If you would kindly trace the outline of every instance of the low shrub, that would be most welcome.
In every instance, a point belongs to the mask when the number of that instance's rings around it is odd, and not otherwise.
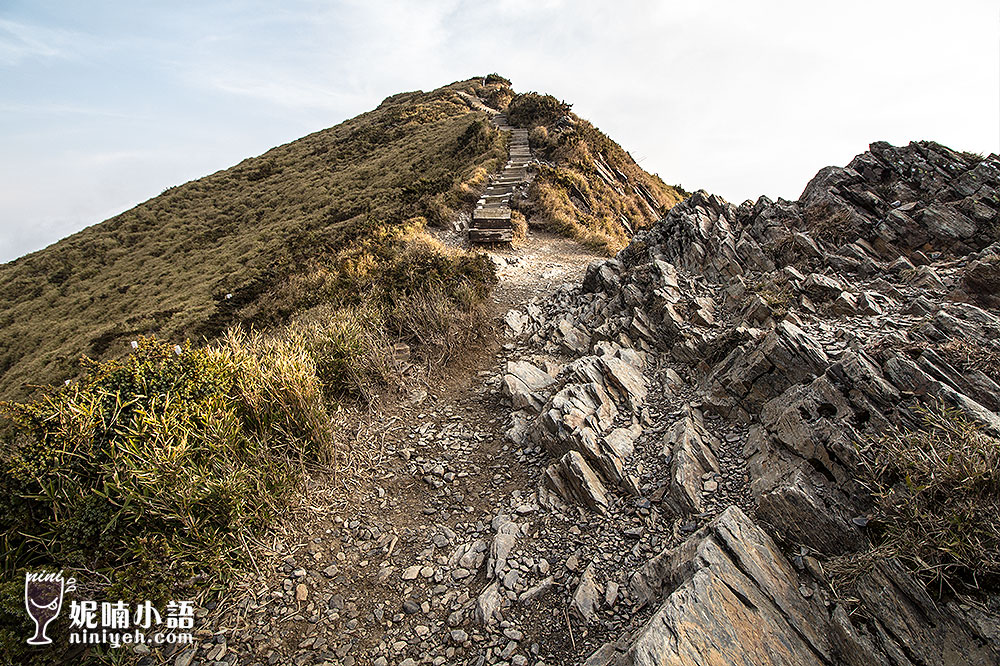
[[[387,332],[384,314],[371,303],[361,306],[337,308],[327,305],[314,309],[297,318],[289,327],[286,334],[293,343],[304,349],[315,362],[316,372],[328,399],[339,399],[347,396],[359,398],[367,403],[372,402],[381,388],[392,383],[398,376],[398,369],[393,357],[393,345]]]
[[[862,232],[855,219],[846,209],[837,208],[828,203],[824,203],[808,207],[803,214],[803,219],[807,230],[815,238],[830,242],[839,246],[856,240],[861,236]]]
[[[571,112],[571,105],[552,96],[530,92],[514,96],[507,109],[507,114],[510,121],[514,126],[530,129],[540,125],[550,125]]]
[[[511,81],[499,74],[494,72],[484,77],[484,81],[485,85],[497,85],[509,88],[511,85]]]
[[[218,343],[202,349],[174,347],[157,339],[140,339],[133,353],[119,360],[88,364],[82,378],[27,403],[4,402],[0,408],[11,424],[0,465],[1,519],[7,572],[31,562],[103,572],[116,590],[140,598],[162,598],[200,576],[223,581],[240,555],[240,532],[261,527],[279,513],[288,491],[296,485],[304,465],[329,461],[335,452],[314,362],[304,351],[281,339],[232,331]]]
[[[512,210],[511,215],[511,222],[513,229],[513,239],[516,241],[521,241],[525,239],[527,235],[528,225],[526,218],[519,210]]]
[[[457,358],[465,351],[475,346],[475,341],[481,339],[484,330],[489,324],[489,317],[484,298],[468,283],[449,293],[435,289],[413,293],[397,298],[388,312],[389,324],[399,338],[418,344],[429,368],[439,367]]]
[[[963,373],[978,370],[995,380],[1000,380],[1000,345],[985,346],[973,340],[951,339],[936,349],[948,362]]]
[[[1000,440],[987,434],[959,411],[937,404],[919,408],[920,428],[897,432],[867,444],[862,450],[864,479],[876,500],[876,525],[882,534],[876,545],[879,553],[898,558],[908,565],[930,585],[939,588],[997,587],[1000,577]]]
[[[787,314],[790,308],[795,301],[794,293],[786,283],[780,283],[771,279],[767,279],[754,284],[753,289],[768,305],[775,320],[780,320]]]

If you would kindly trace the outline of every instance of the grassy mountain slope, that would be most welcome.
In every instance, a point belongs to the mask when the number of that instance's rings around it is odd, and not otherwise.
[[[96,357],[119,354],[136,335],[155,332],[170,339],[213,337],[235,322],[274,324],[293,312],[324,300],[341,301],[378,287],[379,271],[407,284],[387,286],[410,290],[434,277],[477,276],[484,268],[469,256],[446,256],[428,245],[406,257],[419,266],[393,266],[403,244],[428,220],[432,223],[449,216],[452,209],[475,201],[476,187],[505,157],[504,138],[490,126],[484,113],[472,111],[456,92],[477,92],[478,80],[456,83],[428,93],[406,93],[387,98],[377,109],[206,177],[178,186],[124,213],[0,268],[0,395],[25,395],[28,385],[58,381],[73,374],[80,353]]]
[[[388,98],[377,109],[204,178],[168,190],[131,210],[0,268],[0,399],[0,428],[0,651],[23,663],[39,655],[23,645],[27,618],[22,612],[24,570],[41,567],[100,572],[103,582],[90,591],[114,598],[162,598],[216,593],[230,576],[249,567],[244,535],[266,529],[297,491],[308,468],[328,478],[351,468],[352,447],[339,439],[332,404],[347,396],[372,399],[418,361],[439,367],[475,343],[488,320],[487,294],[495,279],[493,264],[485,255],[444,248],[424,230],[473,207],[489,175],[507,159],[506,139],[473,104],[476,95],[498,108],[518,100],[506,80],[496,75]],[[675,192],[639,169],[617,145],[579,118],[566,130],[561,116],[544,125],[528,117],[544,159],[538,179],[556,194],[532,193],[533,215],[559,230],[608,248],[673,200]],[[415,353],[404,363],[393,353],[399,340],[411,343]],[[48,663],[89,662],[54,650]]]
[[[549,95],[526,93],[512,96],[507,107],[508,116],[514,125],[530,129],[529,140],[535,155],[543,161],[529,194],[528,215],[545,226],[612,254],[625,246],[633,232],[648,226],[665,215],[668,210],[688,195],[680,186],[668,186],[657,176],[645,172],[624,149],[589,122],[573,113],[570,105]]]

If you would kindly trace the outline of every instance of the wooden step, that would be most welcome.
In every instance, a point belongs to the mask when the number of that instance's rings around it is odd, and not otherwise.
[[[469,229],[469,241],[475,243],[508,243],[513,241],[513,229],[494,230]]]
[[[528,165],[533,161],[528,140],[528,129],[511,127],[505,114],[499,113],[494,115],[492,121],[498,130],[510,132],[508,160],[503,169],[487,186],[477,203],[468,230],[469,241],[473,243],[510,243],[514,237],[511,219],[510,199],[516,187],[525,184],[528,176]]]
[[[487,219],[498,219],[509,220],[511,216],[511,209],[506,206],[502,207],[490,208],[478,208],[473,211],[472,220],[473,218],[473,226],[480,220]]]
[[[509,219],[505,219],[503,220],[477,220],[472,224],[470,225],[470,229],[487,229],[491,230],[504,229],[509,229],[513,227]]]

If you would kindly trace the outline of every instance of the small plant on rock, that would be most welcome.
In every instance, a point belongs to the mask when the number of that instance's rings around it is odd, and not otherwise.
[[[920,428],[892,433],[862,448],[865,481],[876,501],[876,517],[882,536],[875,548],[879,554],[898,558],[939,591],[947,587],[953,589],[995,587],[1000,580],[1000,440],[984,432],[982,427],[957,410],[940,404],[917,408]]]

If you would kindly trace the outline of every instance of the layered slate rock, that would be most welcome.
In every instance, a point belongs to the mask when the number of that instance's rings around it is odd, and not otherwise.
[[[527,409],[537,414],[543,406],[545,399],[540,393],[557,381],[550,375],[541,369],[526,361],[515,361],[507,364],[503,382],[504,395],[508,398],[515,410]]]
[[[507,561],[518,540],[522,533],[522,526],[501,513],[491,522],[495,535],[486,552],[486,577],[487,583],[476,599],[473,611],[473,618],[479,625],[490,626],[499,618],[505,605],[509,605],[509,601],[505,592],[513,586],[512,577],[516,577],[516,572],[512,572]],[[462,557],[469,557],[469,561],[475,563],[477,568],[484,558],[479,554],[483,550],[475,543]]]
[[[640,355],[612,344],[603,343],[596,348],[597,354],[582,357],[565,367],[559,375],[561,386],[546,402],[529,430],[531,439],[560,459],[545,471],[546,487],[564,500],[580,502],[602,512],[607,508],[606,484],[633,491],[636,483],[624,467],[624,461],[632,451],[631,443],[642,430],[636,419],[647,393],[647,381],[642,373],[643,361]],[[619,427],[614,426],[623,419],[628,422]]]
[[[569,361],[537,418],[521,429],[552,456],[543,484],[565,501],[608,516],[631,515],[627,507],[657,507],[674,526],[676,541],[638,573],[627,591],[632,601],[656,609],[642,631],[607,642],[586,664],[1000,664],[1000,598],[990,591],[975,606],[934,598],[898,560],[880,559],[852,577],[848,601],[834,595],[823,566],[871,549],[876,504],[863,480],[862,449],[894,432],[921,429],[920,409],[954,408],[989,435],[1000,435],[1000,249],[1000,158],[966,155],[923,141],[899,149],[879,143],[846,167],[820,170],[798,201],[760,199],[737,206],[701,191],[683,202],[611,260],[590,264],[582,284],[518,317],[521,339]],[[631,365],[644,381],[615,382],[600,349],[611,349],[623,361],[638,352],[643,363]],[[745,508],[721,510],[713,492],[733,473],[745,479],[742,494],[729,500]],[[644,407],[652,394],[669,403],[659,424],[644,417]],[[650,445],[660,453],[650,474]],[[630,470],[647,466],[632,482]]]
[[[886,664],[995,664],[1000,654],[961,622],[954,619],[890,562],[861,577],[860,590],[869,620],[859,627],[837,607],[831,611],[823,596],[813,589],[817,582],[797,571],[771,538],[737,507],[727,510],[679,547],[663,553],[635,574],[630,584],[636,598],[658,605],[658,610],[640,630],[592,662],[622,666],[701,666],[712,664],[815,666]]]
[[[720,413],[728,414],[737,411],[746,416],[755,411],[768,399],[792,385],[816,376],[824,371],[829,362],[824,349],[794,324],[783,320],[760,343],[738,347],[718,365],[706,380],[709,404]]]

